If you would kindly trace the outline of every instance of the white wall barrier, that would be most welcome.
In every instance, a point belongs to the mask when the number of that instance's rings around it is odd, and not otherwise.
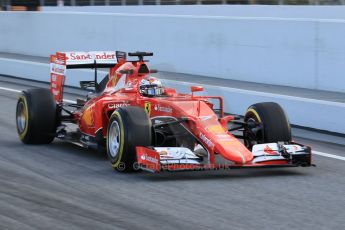
[[[73,50],[122,50],[126,51],[149,50],[155,53],[152,63],[155,67],[163,71],[177,72],[272,84],[345,92],[345,74],[344,70],[345,56],[345,20],[335,20],[264,18],[244,18],[224,16],[194,16],[97,13],[20,12],[16,13],[0,12],[0,52],[5,52],[44,56],[60,51]]]
[[[321,5],[143,5],[128,5],[126,6],[77,6],[51,7],[53,6],[42,7],[42,11],[57,12],[88,12],[109,13],[144,14],[159,14],[182,15],[193,15],[216,16],[245,17],[265,17],[288,18],[340,19],[345,19],[345,5],[327,5],[329,6]]]
[[[252,104],[259,102],[272,101],[279,103],[284,108],[288,115],[289,119],[292,124],[340,133],[345,133],[345,122],[343,122],[345,115],[345,103],[331,102],[276,94],[246,90],[217,86],[204,85],[205,91],[197,94],[222,96],[225,100],[225,111],[231,113],[243,115],[248,107]],[[24,78],[42,81],[49,81],[49,64],[45,64],[25,61],[21,61],[13,59],[0,58],[0,72],[7,75],[20,76]],[[66,82],[66,85],[74,86],[78,87],[80,80],[92,79],[93,75],[93,70],[68,70]],[[165,85],[176,88],[178,92],[189,93],[192,83],[169,80],[164,80]],[[99,72],[99,80],[107,73],[105,72]]]
[[[270,18],[245,18],[205,16],[149,15],[103,13],[66,13],[0,12],[0,52],[4,52],[43,56],[48,56],[57,51],[80,50],[121,50],[125,51],[152,50],[155,54],[150,63],[156,68],[163,71],[177,72],[265,83],[345,92],[344,64],[345,60],[345,20],[286,19]],[[235,89],[230,86],[219,87],[205,86],[207,94],[223,96],[226,100],[225,108],[227,112],[242,114],[249,105],[261,101],[276,101],[285,108],[292,124],[337,132],[345,134],[345,107],[343,103],[331,102],[245,90]],[[0,58],[0,74],[5,74],[43,81],[49,81],[49,65],[40,63]],[[78,86],[80,80],[93,74],[89,71],[72,70],[69,74],[67,85]],[[166,80],[169,85],[183,91],[187,90],[191,83]]]

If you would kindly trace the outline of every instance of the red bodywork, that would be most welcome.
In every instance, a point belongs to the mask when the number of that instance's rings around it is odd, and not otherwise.
[[[120,59],[109,71],[109,80],[103,93],[90,99],[84,106],[73,113],[73,118],[82,133],[91,137],[96,137],[97,132],[101,131],[104,138],[106,138],[109,118],[115,109],[124,106],[138,106],[144,108],[151,118],[158,117],[188,118],[188,122],[182,124],[198,139],[209,154],[209,164],[204,166],[204,168],[212,168],[223,167],[224,165],[216,165],[215,155],[219,154],[225,159],[231,161],[231,166],[261,166],[264,164],[252,164],[253,156],[252,152],[247,149],[241,141],[228,132],[228,123],[235,118],[231,116],[224,116],[223,101],[222,97],[200,96],[195,96],[196,92],[203,89],[199,87],[192,87],[192,94],[180,94],[171,88],[165,88],[166,97],[144,97],[139,92],[139,83],[141,79],[151,73],[145,61],[137,61],[129,62],[124,59]],[[63,83],[65,78],[66,54],[62,53],[58,53],[52,56],[53,69],[56,64],[60,65],[62,70],[52,71],[51,76],[51,90],[55,96],[56,102],[62,104]],[[153,150],[143,147],[137,147],[138,157],[141,154],[149,154],[153,157],[159,159],[159,154]],[[220,117],[213,111],[213,105],[209,99],[218,100],[220,107]],[[289,165],[288,161],[273,161],[271,162],[265,162],[264,165]],[[201,166],[176,166],[171,165],[172,169],[194,169]],[[120,79],[125,80],[125,87],[116,89]],[[139,163],[148,164],[151,162],[142,162],[138,159]],[[154,171],[159,171],[154,163]],[[146,68],[145,74],[141,71]]]

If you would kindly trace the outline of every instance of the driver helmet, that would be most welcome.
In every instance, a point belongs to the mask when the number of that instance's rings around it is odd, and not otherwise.
[[[145,96],[152,96],[150,97],[156,96],[160,96],[164,94],[164,88],[161,82],[161,81],[154,77],[148,76],[150,77],[146,77],[141,80],[139,88],[141,94]]]

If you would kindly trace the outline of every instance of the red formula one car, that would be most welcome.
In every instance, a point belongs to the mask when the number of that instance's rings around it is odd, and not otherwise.
[[[127,53],[134,60],[128,60],[126,53],[122,52],[59,52],[51,56],[51,90],[31,89],[24,91],[18,100],[16,118],[19,137],[26,144],[50,143],[56,138],[75,143],[84,147],[106,151],[112,166],[119,171],[130,171],[142,169],[154,172],[164,171],[246,168],[277,167],[311,166],[311,147],[292,142],[289,122],[283,109],[277,104],[272,102],[258,103],[249,107],[242,121],[236,116],[224,116],[223,98],[215,96],[197,96],[195,92],[202,91],[203,87],[193,86],[190,94],[178,94],[175,89],[164,87],[160,81],[152,76],[155,71],[149,68],[144,58],[154,54],[143,52]],[[64,103],[63,92],[66,69],[91,68],[95,69],[95,79],[91,81],[80,81],[81,89],[93,88],[84,99],[78,99],[76,103]],[[97,68],[110,68],[109,73],[102,81],[97,82]]]

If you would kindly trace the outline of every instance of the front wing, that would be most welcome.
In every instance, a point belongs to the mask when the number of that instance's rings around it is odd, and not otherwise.
[[[289,145],[285,145],[284,149],[278,149],[279,144],[271,143],[270,144],[266,144],[254,146],[253,151],[254,158],[252,161],[245,164],[235,164],[231,162],[218,164],[203,163],[198,156],[197,156],[189,149],[180,147],[160,148],[136,147],[137,159],[140,168],[146,171],[157,173],[163,171],[191,171],[212,170],[233,169],[256,168],[267,168],[290,167],[300,167],[298,166],[307,167],[312,166],[311,161],[312,156],[310,147],[306,146],[302,146],[295,143]],[[300,146],[300,149],[296,150],[291,150],[291,148],[298,148],[295,146]]]

